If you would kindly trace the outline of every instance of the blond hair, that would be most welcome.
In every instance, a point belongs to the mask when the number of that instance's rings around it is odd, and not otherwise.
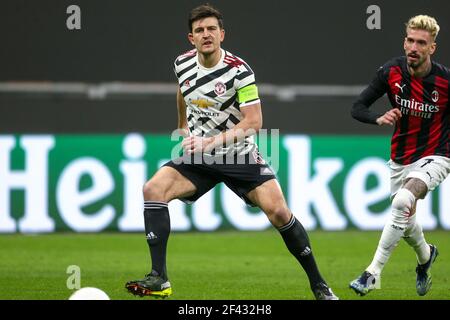
[[[406,25],[406,29],[415,29],[424,30],[430,32],[430,33],[433,38],[433,40],[435,40],[439,32],[440,28],[435,18],[432,17],[427,15],[418,15],[409,19],[409,21],[404,25]]]

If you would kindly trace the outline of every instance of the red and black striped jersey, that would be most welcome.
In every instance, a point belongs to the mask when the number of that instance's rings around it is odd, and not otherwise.
[[[369,110],[370,106],[378,99],[386,93],[393,108],[398,108],[403,116],[397,121],[391,141],[391,159],[400,164],[410,164],[428,155],[438,155],[450,157],[450,147],[449,143],[450,129],[450,110],[449,102],[450,88],[449,84],[450,70],[444,66],[433,61],[429,74],[424,77],[412,77],[407,68],[406,57],[402,56],[391,60],[380,68],[369,86],[362,92],[352,108],[353,117],[363,122],[370,123],[376,123],[376,119],[381,115]]]

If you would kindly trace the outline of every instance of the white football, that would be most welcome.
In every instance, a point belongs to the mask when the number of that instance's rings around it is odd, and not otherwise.
[[[74,292],[69,298],[69,300],[110,300],[109,296],[103,291],[97,288],[91,287],[84,287]]]

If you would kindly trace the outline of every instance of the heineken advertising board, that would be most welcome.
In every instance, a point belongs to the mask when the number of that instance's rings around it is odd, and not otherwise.
[[[180,152],[180,140],[167,135],[145,135],[131,133],[124,135],[0,135],[0,233],[34,233],[64,231],[87,232],[114,231],[144,231],[142,186],[161,165]],[[307,229],[340,230],[351,228],[366,230],[381,230],[390,211],[390,192],[389,169],[386,163],[389,156],[389,136],[335,136],[277,135],[272,132],[264,137],[258,136],[260,150],[276,173],[290,208]],[[264,213],[257,208],[247,207],[244,202],[223,184],[219,184],[193,204],[189,205],[175,199],[169,204],[172,231],[212,231],[220,229],[259,230],[270,228],[270,224]],[[425,229],[450,229],[450,179],[447,179],[441,186],[419,203],[417,210],[419,220]]]

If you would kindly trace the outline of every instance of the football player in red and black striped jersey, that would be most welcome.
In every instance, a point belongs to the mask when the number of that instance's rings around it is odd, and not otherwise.
[[[352,108],[352,116],[362,122],[380,125],[390,125],[395,127],[391,142],[391,155],[389,163],[391,171],[391,187],[392,213],[384,228],[373,260],[360,277],[350,283],[350,287],[362,296],[379,285],[380,273],[402,236],[416,252],[418,263],[416,270],[416,287],[418,295],[425,295],[431,287],[430,267],[438,254],[436,246],[427,243],[421,227],[416,220],[415,210],[417,201],[424,198],[428,192],[436,188],[450,174],[450,147],[449,143],[450,127],[449,83],[450,69],[430,59],[436,49],[436,38],[439,31],[439,26],[434,18],[424,15],[419,15],[410,19],[406,25],[406,36],[404,40],[405,56],[394,58],[382,66],[369,86],[362,92]],[[389,98],[392,108],[382,115],[370,110],[371,105],[386,93]]]

